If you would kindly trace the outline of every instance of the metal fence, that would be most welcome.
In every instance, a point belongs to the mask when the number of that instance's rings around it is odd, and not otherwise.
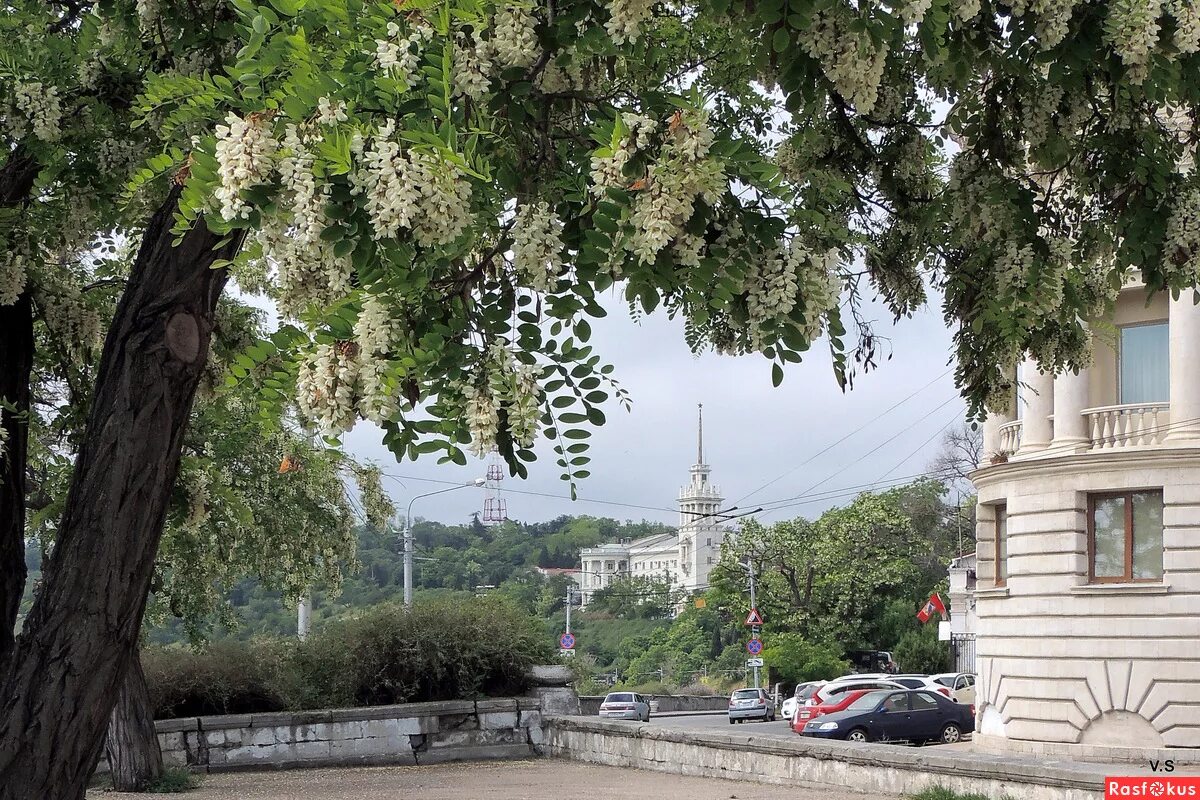
[[[976,636],[972,633],[957,633],[951,635],[951,653],[955,671],[975,673]]]

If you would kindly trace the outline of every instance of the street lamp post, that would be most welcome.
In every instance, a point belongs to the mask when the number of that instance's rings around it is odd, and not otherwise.
[[[414,544],[412,528],[412,507],[415,500],[463,488],[478,487],[484,486],[486,482],[484,478],[476,478],[470,482],[415,496],[410,500],[405,517],[403,535],[404,559],[404,604],[406,608],[411,608],[412,604],[413,544]]]

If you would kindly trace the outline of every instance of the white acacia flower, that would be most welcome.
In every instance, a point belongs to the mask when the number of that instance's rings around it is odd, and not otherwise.
[[[228,220],[250,217],[250,205],[240,196],[243,191],[266,181],[272,169],[277,144],[267,125],[267,116],[253,113],[244,119],[229,111],[224,125],[217,125],[215,155],[218,162],[219,185],[214,193],[223,217]]]
[[[492,51],[500,68],[513,67],[527,67],[534,63],[539,51],[536,35],[536,20],[533,15],[527,8],[515,5],[505,5],[496,12],[491,39]]]
[[[562,255],[563,245],[560,237],[563,224],[544,200],[533,203],[523,204],[518,210],[513,228],[514,267],[520,280],[531,288],[544,292],[552,291],[564,265]]]

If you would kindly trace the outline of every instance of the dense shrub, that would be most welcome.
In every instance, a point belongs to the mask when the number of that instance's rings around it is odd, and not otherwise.
[[[902,671],[907,672],[933,674],[947,671],[951,665],[949,643],[938,640],[938,630],[936,625],[926,625],[919,629],[906,632],[896,646],[893,653],[894,659]]]
[[[200,654],[178,649],[151,649],[142,653],[157,717],[373,705],[518,694],[526,689],[528,667],[553,659],[552,647],[533,619],[501,599],[456,599],[425,601],[409,612],[394,605],[380,605],[325,624],[304,642],[279,640],[216,644]]]
[[[151,647],[142,650],[142,661],[156,718],[230,714],[282,710],[288,704],[275,685],[275,678],[283,650],[283,642],[268,640],[257,640],[253,642],[217,642],[201,652],[180,648]]]

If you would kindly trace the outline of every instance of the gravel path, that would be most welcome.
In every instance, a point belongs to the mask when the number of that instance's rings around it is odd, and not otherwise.
[[[181,796],[189,800],[563,800],[570,797],[591,800],[811,800],[864,800],[865,795],[820,788],[783,787],[719,779],[696,778],[554,760],[469,763],[414,767],[393,767],[228,773],[205,776],[199,789]],[[87,800],[146,800],[147,796],[93,790],[87,793]]]

